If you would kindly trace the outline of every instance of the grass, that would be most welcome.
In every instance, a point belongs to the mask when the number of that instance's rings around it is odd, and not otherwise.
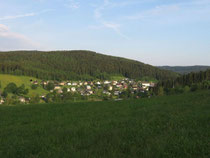
[[[9,106],[0,106],[0,157],[5,158],[67,158],[71,157],[75,158],[79,157],[86,158],[170,158],[209,158],[210,154],[210,100],[210,91],[198,92],[172,96],[167,96],[148,99],[133,100],[114,102],[93,102],[81,103],[49,104]]]
[[[32,79],[34,81],[36,80],[40,82],[40,80],[33,77],[21,76],[17,76],[4,74],[0,74],[1,87],[0,90],[3,91],[3,90],[10,82],[14,82],[17,86],[21,86],[22,84],[26,85],[24,86],[29,89],[29,93],[28,96],[31,97],[31,96],[36,94],[41,95],[47,94],[48,92],[41,87],[39,87],[35,90],[31,89],[31,84],[30,80]]]

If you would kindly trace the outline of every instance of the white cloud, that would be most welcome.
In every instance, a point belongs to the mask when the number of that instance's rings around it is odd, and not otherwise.
[[[96,20],[100,23],[101,23],[101,26],[90,26],[89,28],[93,29],[97,29],[106,28],[111,29],[117,34],[121,37],[125,39],[129,40],[129,38],[121,32],[120,28],[120,24],[119,24],[108,22],[105,20],[104,21],[103,15],[104,9],[105,11],[108,7],[113,5],[113,3],[112,3],[108,0],[104,0],[102,5],[96,7],[94,11],[94,16]]]
[[[130,39],[120,31],[120,25],[119,24],[104,22],[102,22],[103,26],[107,28],[111,29],[115,32],[120,36],[128,40]]]
[[[47,9],[39,12],[33,13],[35,12],[23,14],[17,15],[8,16],[0,17],[0,21],[5,20],[17,19],[18,18],[30,17],[34,16],[48,12],[53,11],[52,9]]]
[[[9,50],[18,50],[23,49],[21,50],[30,49],[38,49],[42,47],[38,44],[30,40],[30,39],[23,35],[18,33],[15,33],[9,30],[9,29],[6,25],[0,24],[0,51]]]

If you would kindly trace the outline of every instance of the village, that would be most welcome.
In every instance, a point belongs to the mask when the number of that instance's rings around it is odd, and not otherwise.
[[[122,100],[126,98],[130,98],[131,96],[135,98],[141,98],[142,94],[148,93],[149,92],[151,88],[155,87],[155,83],[151,82],[147,82],[137,81],[132,79],[126,78],[119,80],[108,81],[110,80],[100,81],[101,80],[93,81],[44,81],[30,80],[31,85],[32,89],[36,89],[38,87],[42,87],[49,92],[47,93],[49,94],[44,94],[36,97],[39,97],[40,101],[36,101],[39,102],[49,102],[49,100],[54,101],[53,97],[62,98],[66,98],[71,99],[63,96],[71,96],[71,98],[75,100],[76,99],[80,97],[86,98],[86,100],[90,99],[95,100]],[[18,101],[21,103],[30,103],[30,102],[32,98],[23,96],[18,96]],[[3,104],[5,102],[6,98],[2,97],[1,96],[0,104]]]

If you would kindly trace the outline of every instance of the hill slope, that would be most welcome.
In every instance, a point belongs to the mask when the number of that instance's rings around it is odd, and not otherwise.
[[[35,80],[40,81],[37,79],[32,77],[24,76],[17,76],[4,74],[0,74],[0,81],[1,83],[0,92],[3,92],[4,88],[10,83],[12,82],[16,84],[17,86],[21,86],[23,83],[28,90],[29,88],[29,94],[27,96],[31,97],[31,96],[36,94],[41,95],[47,94],[49,92],[43,89],[43,88],[39,86],[36,90],[31,89],[31,84],[30,80],[32,79],[34,82]]]
[[[159,80],[177,77],[177,74],[169,71],[159,69],[150,65],[147,65],[137,61],[130,60],[123,58],[115,57],[99,54],[94,52],[86,51],[62,51],[50,52],[28,51],[17,51],[13,52],[0,52],[0,73],[6,73],[20,75],[24,75],[33,76],[37,78],[48,79],[62,80],[69,79],[77,80],[82,79],[96,79],[94,78],[105,79],[113,75],[123,75],[124,77],[135,78],[149,77],[155,79]]]
[[[185,74],[193,72],[206,71],[204,70],[210,69],[210,66],[159,66],[158,68],[165,70],[167,70],[182,74]]]
[[[200,92],[146,99],[122,101],[118,102],[100,102],[78,103],[53,104],[39,105],[7,106],[0,106],[0,157],[9,158],[14,158],[18,157],[23,158],[33,157],[40,158],[52,158],[63,157],[61,158],[76,157],[95,158],[99,157],[104,158],[126,158],[128,157],[137,158],[141,157],[146,158],[198,158],[209,158],[210,152],[210,132],[209,120],[210,118],[210,91],[202,91]]]

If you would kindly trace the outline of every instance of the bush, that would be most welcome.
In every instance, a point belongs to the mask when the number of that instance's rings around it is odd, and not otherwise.
[[[38,85],[34,84],[32,84],[31,86],[31,90],[32,89],[34,90],[38,88]]]
[[[9,93],[11,93],[15,94],[17,89],[17,85],[14,83],[9,83],[5,88],[4,90]]]
[[[194,84],[192,85],[190,90],[193,92],[198,90],[198,85],[196,84]]]

